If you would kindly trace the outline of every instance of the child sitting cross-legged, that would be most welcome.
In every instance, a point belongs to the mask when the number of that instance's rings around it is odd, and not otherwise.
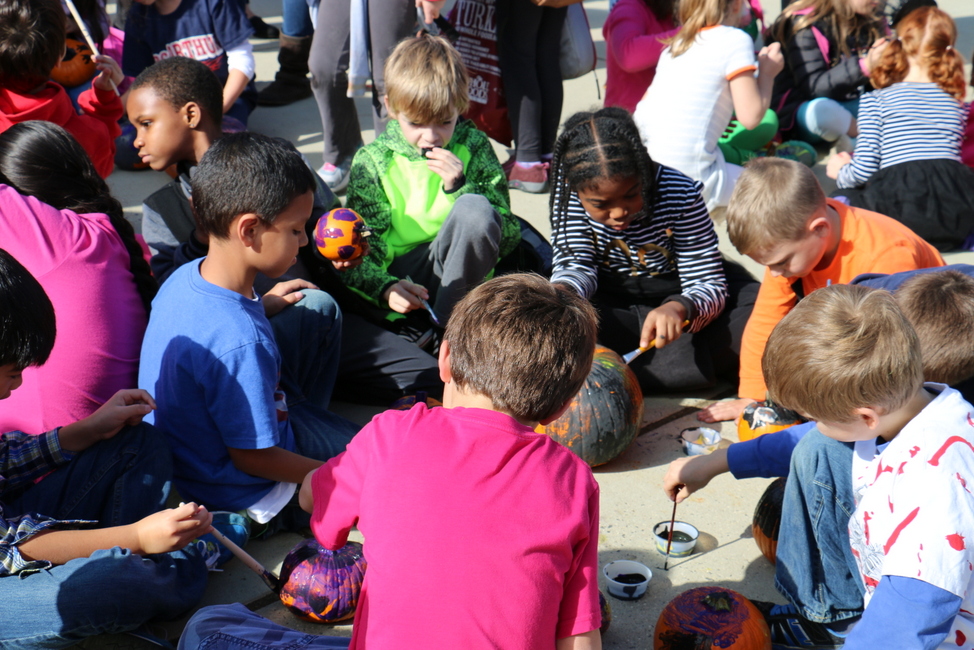
[[[417,405],[407,412],[388,411],[376,417],[349,445],[348,450],[309,476],[301,490],[301,505],[313,513],[311,527],[320,543],[331,550],[343,546],[353,525],[363,533],[369,563],[354,621],[351,648],[578,649],[601,648],[597,564],[599,489],[589,468],[568,450],[532,428],[558,418],[582,384],[589,370],[596,337],[595,311],[583,298],[536,275],[516,274],[493,279],[474,289],[456,306],[439,353],[440,371],[446,385],[443,409]],[[235,640],[247,648],[334,647],[331,641],[283,629],[237,605],[203,609],[189,623],[179,646],[187,650]],[[429,550],[431,531],[451,531],[437,546],[437,571],[414,561]],[[431,619],[416,617],[414,604],[446,593],[439,614]]]
[[[510,210],[507,180],[486,136],[469,121],[459,119],[468,106],[468,77],[459,53],[444,38],[425,36],[403,40],[389,57],[385,67],[386,99],[391,120],[384,133],[357,153],[351,168],[346,206],[360,213],[374,235],[370,239],[371,252],[360,265],[344,274],[345,283],[379,306],[403,314],[423,309],[422,300],[427,300],[444,326],[454,306],[470,287],[488,278],[499,258],[512,251],[520,240],[520,226]],[[430,330],[430,319],[413,320],[420,336]]]
[[[760,362],[768,336],[774,327],[803,297],[830,284],[847,283],[862,273],[890,273],[944,265],[941,255],[934,248],[902,224],[886,216],[842,204],[826,197],[813,172],[801,164],[777,158],[758,158],[748,163],[735,188],[727,213],[727,226],[730,240],[738,251],[767,267],[754,307],[744,332],[741,348],[739,399],[715,404],[700,412],[699,419],[710,422],[737,418],[751,401],[765,399],[765,388]]]
[[[342,322],[335,302],[309,282],[297,279],[278,284],[262,297],[253,288],[257,273],[277,278],[294,264],[299,248],[309,243],[304,226],[312,210],[315,176],[290,143],[254,134],[228,134],[212,145],[201,159],[191,185],[197,225],[210,240],[207,257],[181,266],[170,276],[156,297],[142,348],[139,384],[155,394],[158,408],[150,417],[173,443],[175,482],[181,495],[220,510],[244,511],[258,524],[273,522],[267,530],[303,525],[289,518],[298,508],[285,509],[305,475],[342,450],[359,427],[327,411],[335,379],[338,352],[333,344]],[[282,325],[291,335],[275,340],[268,316],[288,320]]]
[[[0,597],[5,615],[0,616],[0,647],[70,647],[91,635],[131,631],[153,618],[174,618],[196,604],[202,596],[207,582],[207,567],[218,559],[216,545],[196,539],[210,530],[212,514],[193,503],[164,511],[172,473],[171,454],[163,436],[140,420],[156,405],[146,390],[121,390],[90,416],[36,436],[13,430],[0,435]],[[46,362],[55,341],[55,310],[40,284],[16,259],[0,249],[0,401],[23,384],[22,370]]]
[[[865,596],[865,610],[844,641],[846,650],[886,647],[936,648],[958,647],[974,636],[974,546],[969,541],[974,538],[974,498],[969,487],[974,481],[974,408],[955,390],[940,384],[924,383],[920,344],[916,333],[889,293],[856,286],[834,286],[811,293],[771,333],[762,363],[773,401],[815,420],[817,429],[829,438],[854,448],[851,477],[856,509],[848,521],[849,540]]]

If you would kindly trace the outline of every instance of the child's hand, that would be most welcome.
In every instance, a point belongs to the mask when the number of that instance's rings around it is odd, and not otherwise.
[[[144,518],[133,525],[135,529],[140,548],[131,550],[144,554],[153,554],[166,553],[183,548],[192,540],[208,532],[211,528],[212,516],[205,507],[192,503],[185,503],[174,509],[164,510]]]
[[[889,44],[888,38],[882,37],[884,38],[877,39],[870,48],[864,60],[867,73],[869,76],[879,63],[885,49]]]
[[[647,314],[642,328],[639,346],[647,349],[655,339],[655,347],[660,348],[680,338],[686,316],[686,308],[680,303],[676,301],[669,301]]]
[[[852,162],[852,156],[846,152],[838,152],[831,157],[827,163],[826,172],[827,176],[832,179],[837,179],[841,168]]]
[[[415,0],[415,6],[423,11],[425,24],[432,24],[436,18],[438,18],[446,0]]]
[[[697,414],[697,419],[703,422],[712,423],[731,420],[738,420],[747,406],[756,400],[746,398],[742,398],[734,400],[721,400],[704,409]]]
[[[156,408],[156,403],[147,391],[139,389],[123,389],[116,393],[90,416],[74,424],[62,427],[58,434],[60,446],[71,453],[82,451],[99,441],[111,438],[125,426],[133,426],[141,422],[144,416]]]
[[[363,238],[362,246],[363,251],[361,255],[351,260],[333,260],[332,264],[336,271],[342,272],[356,267],[362,263],[364,257],[368,255],[370,251],[368,240]]]
[[[759,74],[774,77],[783,70],[785,64],[780,42],[776,42],[762,48],[759,52],[757,58],[758,58]]]
[[[728,471],[726,449],[718,449],[708,455],[694,456],[678,459],[670,463],[663,480],[663,489],[669,499],[681,502],[694,492],[706,486],[715,476]]]
[[[96,67],[101,73],[93,79],[93,86],[104,91],[109,91],[118,92],[117,86],[124,81],[124,76],[117,62],[107,55],[102,54],[92,57],[96,63]]]
[[[262,301],[265,311],[265,315],[269,318],[277,314],[287,307],[298,302],[306,295],[299,290],[304,289],[317,289],[318,287],[312,283],[302,279],[294,279],[287,281],[278,283],[262,296]]]
[[[447,192],[451,192],[459,188],[465,180],[462,161],[454,154],[448,150],[441,147],[436,147],[426,153],[428,168],[442,178],[444,188]]]
[[[391,286],[383,293],[383,299],[387,302],[390,309],[399,313],[405,314],[415,309],[423,308],[421,300],[429,300],[429,293],[423,286],[412,283],[406,280],[400,280]]]

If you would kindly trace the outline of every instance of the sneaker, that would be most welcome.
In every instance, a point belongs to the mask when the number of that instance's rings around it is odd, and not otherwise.
[[[811,621],[801,616],[794,605],[779,605],[769,602],[752,600],[751,602],[762,612],[771,632],[772,650],[831,650],[843,647],[845,639],[835,635],[823,624]]]
[[[214,511],[212,524],[215,529],[232,542],[241,548],[245,546],[250,536],[250,519],[240,513],[224,511]],[[201,542],[206,548],[197,546],[207,561],[207,566],[210,571],[216,570],[234,557],[231,550],[218,542],[215,536],[211,532],[198,537],[196,542],[198,546]],[[215,552],[215,559],[209,557]]]
[[[781,158],[796,161],[808,167],[814,167],[817,161],[817,152],[814,147],[804,142],[794,140],[781,143],[775,146],[772,155]]]
[[[218,544],[210,533],[189,543],[195,547],[204,561],[208,571],[219,571],[218,565],[221,555],[221,545]],[[209,537],[209,539],[204,539],[204,537]]]
[[[327,162],[317,171],[318,175],[333,192],[337,194],[344,191],[348,185],[350,173],[350,169],[355,153],[354,151],[337,165]],[[361,145],[354,150],[357,151]]]
[[[509,177],[511,171],[516,163],[516,159],[514,155],[511,155],[506,162],[501,165],[505,175]]]
[[[437,356],[442,334],[442,330],[429,323],[428,314],[424,319],[417,310],[414,316],[409,316],[401,321],[397,334],[402,338],[413,343],[418,347],[432,355]]]
[[[254,31],[253,37],[260,39],[278,39],[280,35],[279,29],[266,23],[263,19],[255,14],[248,19]]]
[[[507,175],[510,188],[536,194],[547,193],[549,189],[548,176],[549,164],[543,162],[533,164],[527,167],[520,164],[514,164],[511,168]]]

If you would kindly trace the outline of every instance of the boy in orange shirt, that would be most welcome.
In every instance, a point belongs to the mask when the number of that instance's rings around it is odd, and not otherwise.
[[[899,222],[880,214],[850,207],[826,197],[813,172],[801,164],[778,158],[761,158],[750,161],[737,183],[727,210],[727,224],[730,240],[738,251],[767,267],[753,311],[745,329],[741,347],[739,399],[715,403],[698,414],[700,421],[713,422],[738,418],[749,402],[765,399],[766,387],[761,368],[761,360],[767,340],[775,326],[805,295],[832,284],[846,284],[859,274],[872,272],[889,274],[907,270],[943,266],[944,262],[937,250]]]

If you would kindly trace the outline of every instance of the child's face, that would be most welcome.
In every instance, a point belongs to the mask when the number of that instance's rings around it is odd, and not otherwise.
[[[133,144],[138,150],[143,163],[147,163],[153,170],[161,171],[173,164],[194,158],[192,118],[187,114],[185,108],[177,109],[169,102],[157,94],[152,88],[142,87],[130,93],[127,102],[127,112],[129,120],[136,129],[136,137]]]
[[[273,223],[268,225],[259,222],[255,236],[259,244],[254,249],[258,256],[258,266],[260,271],[271,278],[280,277],[295,263],[299,248],[309,243],[305,226],[312,212],[314,196],[310,191],[293,199],[283,212],[279,214]]]
[[[21,386],[23,380],[22,375],[22,369],[17,368],[13,363],[0,366],[0,400],[8,398],[12,392]]]
[[[815,227],[806,232],[805,236],[798,240],[783,242],[759,251],[747,254],[755,261],[767,267],[774,277],[782,276],[789,279],[805,277],[818,267],[824,256],[828,245],[827,233],[819,227]],[[814,215],[810,221],[815,221]]]
[[[401,128],[404,137],[410,144],[420,149],[444,147],[450,142],[459,116],[455,113],[452,118],[446,121],[429,124],[419,124],[412,121],[401,112],[396,118]]]
[[[879,5],[879,0],[847,0],[850,9],[856,14],[864,16],[875,16]]]
[[[637,176],[616,178],[600,179],[589,187],[578,189],[576,193],[588,215],[595,221],[618,231],[623,231],[640,215],[644,207],[641,182]]]

